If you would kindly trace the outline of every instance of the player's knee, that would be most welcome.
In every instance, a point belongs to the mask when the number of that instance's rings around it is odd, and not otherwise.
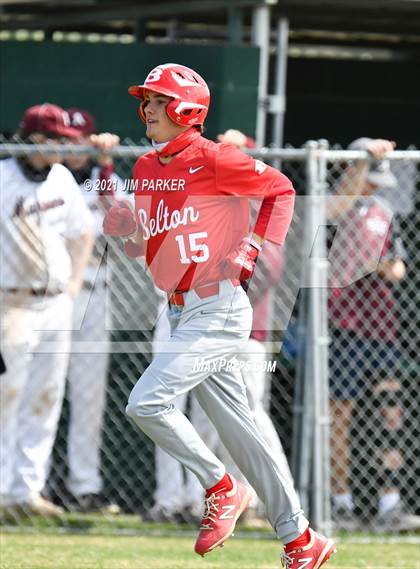
[[[137,420],[146,417],[150,414],[147,409],[147,406],[142,405],[141,402],[129,400],[127,404],[125,412],[131,418]]]
[[[159,408],[157,408],[155,404],[148,404],[147,402],[140,400],[134,400],[130,398],[127,404],[126,409],[126,413],[129,417],[138,421],[143,419],[147,420],[148,418],[154,416],[158,414]]]
[[[136,406],[129,402],[128,402],[125,409],[125,412],[127,416],[133,419],[136,417]]]
[[[168,411],[172,403],[170,395],[164,390],[148,389],[143,389],[144,382],[138,382],[130,394],[126,408],[126,414],[137,422],[159,416]]]
[[[139,389],[139,384],[138,382],[131,392],[128,399],[126,409],[126,414],[131,418],[137,420],[142,417],[151,413],[148,410],[147,399],[142,389]]]

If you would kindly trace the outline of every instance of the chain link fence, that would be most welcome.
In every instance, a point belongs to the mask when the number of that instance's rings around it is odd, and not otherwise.
[[[251,153],[259,159],[275,162],[293,181],[298,194],[294,217],[281,260],[281,275],[271,292],[271,321],[269,337],[260,342],[276,366],[264,376],[260,395],[289,460],[301,499],[315,526],[322,529],[394,531],[418,529],[419,431],[418,296],[420,270],[419,245],[419,151],[398,151],[389,156],[390,166],[398,184],[395,189],[353,195],[340,189],[347,179],[348,189],[356,184],[354,165],[367,156],[365,152],[330,149],[323,141],[310,143],[301,149],[263,149]],[[2,472],[2,524],[33,524],[73,526],[74,518],[96,512],[103,516],[114,515],[116,532],[119,520],[132,516],[137,528],[153,520],[195,525],[200,511],[155,506],[161,495],[157,471],[159,460],[152,443],[130,423],[124,412],[128,394],[151,360],[156,323],[165,311],[165,300],[152,284],[141,260],[127,259],[118,240],[105,241],[98,228],[95,248],[82,288],[73,305],[73,332],[57,331],[59,318],[67,309],[56,303],[56,297],[30,298],[13,288],[32,289],[28,271],[15,255],[16,247],[24,248],[41,273],[45,265],[43,215],[51,214],[32,196],[30,203],[23,200],[16,183],[16,195],[5,194],[6,177],[0,180],[2,196],[2,261],[17,272],[17,283],[12,287],[2,278],[3,352],[9,369],[2,377],[2,420],[7,427],[3,434],[1,454],[8,455],[10,473]],[[149,148],[126,141],[113,152],[115,176],[112,186],[120,199],[132,200],[124,181],[130,180],[135,159]],[[88,154],[94,164],[95,151],[88,147],[15,144],[0,140],[1,163],[35,153],[58,152],[64,156]],[[12,480],[17,466],[23,473],[23,483],[43,493],[40,507],[4,501],[7,475]],[[101,179],[93,177],[93,186],[80,185],[88,206],[98,221],[102,214],[97,202]],[[42,458],[31,446],[30,428],[41,428],[46,431]],[[26,404],[32,414],[21,433],[28,440],[16,440],[22,409]],[[200,493],[184,471],[180,473],[185,495]],[[35,373],[44,408],[29,407],[39,394],[32,391],[31,379]],[[41,387],[49,365],[48,376],[61,375],[50,383],[56,390],[55,398]],[[38,331],[38,336],[21,342],[19,329],[23,325]],[[194,418],[194,402],[190,398],[182,403],[187,414]],[[15,386],[10,373],[17,368],[22,379]],[[169,470],[168,487],[176,471]],[[60,420],[55,434],[55,422],[60,411]],[[63,509],[48,510],[50,503]],[[258,518],[264,514],[256,503]],[[43,472],[48,476],[42,488]]]

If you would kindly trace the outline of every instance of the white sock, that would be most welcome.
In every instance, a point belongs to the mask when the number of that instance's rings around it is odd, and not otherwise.
[[[397,506],[400,500],[400,493],[397,491],[392,491],[394,492],[387,493],[381,496],[379,500],[379,509],[380,513],[386,513],[388,512]]]
[[[354,505],[353,504],[352,494],[349,492],[345,492],[347,493],[343,493],[335,494],[333,498],[335,508],[345,508],[351,510],[353,510]]]

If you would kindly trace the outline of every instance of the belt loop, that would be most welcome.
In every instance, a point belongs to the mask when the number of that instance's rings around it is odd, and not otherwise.
[[[185,303],[184,300],[184,293],[180,291],[174,291],[173,293],[169,294],[168,295],[168,302],[173,305],[176,306],[181,306],[183,307]]]

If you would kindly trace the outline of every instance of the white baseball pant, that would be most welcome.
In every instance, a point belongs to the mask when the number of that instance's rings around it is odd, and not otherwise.
[[[54,442],[63,399],[70,346],[72,301],[67,294],[41,299],[21,293],[1,294],[1,344],[7,370],[0,378],[0,504],[6,506],[29,501],[43,490],[47,478],[51,453]],[[48,352],[48,345],[51,341],[54,351]]]
[[[102,431],[106,400],[106,391],[110,343],[109,332],[106,328],[106,292],[104,283],[100,280],[92,290],[82,290],[76,300],[74,309],[73,322],[75,329],[72,334],[72,351],[69,364],[68,380],[70,412],[67,448],[69,473],[67,486],[71,493],[76,496],[101,492],[103,485],[101,474],[100,452]]]

